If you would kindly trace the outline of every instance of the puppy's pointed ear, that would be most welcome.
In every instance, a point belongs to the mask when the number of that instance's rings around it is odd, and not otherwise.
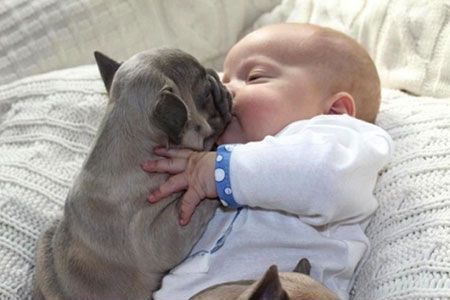
[[[170,142],[174,144],[180,144],[183,130],[186,124],[188,116],[187,108],[183,101],[176,95],[169,91],[164,91],[160,93],[160,97],[152,114],[157,126],[166,133],[168,137]]]
[[[275,265],[272,265],[266,272],[263,278],[260,280],[251,296],[250,295],[249,300],[288,300],[289,298],[286,292],[282,287],[277,268]]]
[[[302,258],[298,263],[294,270],[294,272],[301,273],[301,274],[310,275],[311,265],[308,259],[304,258]]]
[[[120,66],[121,64],[108,57],[100,52],[96,51],[95,50],[94,54],[101,76],[105,86],[108,93],[109,94],[112,82],[115,74],[117,70]]]

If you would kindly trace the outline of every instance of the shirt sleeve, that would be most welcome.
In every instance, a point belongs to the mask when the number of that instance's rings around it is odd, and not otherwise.
[[[236,145],[222,145],[218,147],[217,151],[215,169],[215,174],[216,190],[220,201],[224,206],[234,208],[238,208],[242,206],[235,201],[233,193],[231,186],[229,169],[231,153],[233,149]]]
[[[229,151],[226,174],[229,186],[218,188],[219,196],[228,187],[232,200],[222,202],[232,207],[247,206],[282,211],[299,216],[304,222],[317,226],[335,222],[358,221],[366,218],[376,210],[378,204],[372,192],[377,179],[378,173],[390,158],[393,148],[392,139],[385,131],[377,126],[346,116],[321,116],[310,120],[292,124],[280,134],[274,137],[270,136],[259,142],[236,145]]]

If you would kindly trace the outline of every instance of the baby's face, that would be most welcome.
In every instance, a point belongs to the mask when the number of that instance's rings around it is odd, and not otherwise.
[[[223,81],[233,96],[233,117],[231,122],[220,139],[218,143],[242,143],[261,140],[268,135],[275,135],[291,122],[312,117],[324,113],[321,101],[323,96],[312,75],[310,68],[300,63],[288,48],[290,43],[298,41],[298,32],[288,32],[272,30],[260,30],[252,33],[236,44],[229,52],[225,60],[224,67]],[[296,41],[291,38],[292,33],[296,35]]]

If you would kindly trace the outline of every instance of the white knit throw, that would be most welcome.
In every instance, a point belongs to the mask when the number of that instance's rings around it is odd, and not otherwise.
[[[48,223],[59,215],[72,180],[79,169],[93,139],[107,100],[103,83],[99,81],[96,66],[78,68],[27,79],[0,87],[0,299],[25,299],[30,295],[35,243],[38,236]]]
[[[371,252],[367,261],[361,269],[354,286],[354,299],[362,300],[403,299],[450,299],[450,98],[442,99],[409,96],[399,91],[391,90],[384,90],[381,110],[377,123],[391,134],[395,143],[395,150],[393,160],[381,174],[375,189],[375,193],[380,205],[367,230],[367,234],[371,241]]]
[[[236,41],[241,30],[249,25],[260,15],[278,4],[279,0],[253,0],[239,1],[217,0],[197,0],[193,1],[175,0],[74,0],[67,1],[54,0],[0,0],[0,84],[8,83],[21,78],[54,70],[94,63],[93,50],[99,50],[120,61],[146,49],[163,46],[180,48],[193,55],[209,67],[221,67],[226,52]]]
[[[34,249],[36,240],[49,221],[60,215],[64,200],[73,179],[88,151],[102,115],[107,99],[95,66],[86,66],[29,78],[0,87],[0,299],[29,299],[32,282]],[[396,145],[393,161],[383,170],[375,190],[380,206],[367,231],[372,243],[372,251],[368,260],[361,268],[354,286],[353,298],[358,300],[383,299],[444,299],[450,296],[450,99],[439,99],[415,97],[393,90],[384,90],[381,111],[377,122],[392,135]]]

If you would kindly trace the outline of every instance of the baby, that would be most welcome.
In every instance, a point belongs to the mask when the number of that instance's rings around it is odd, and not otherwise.
[[[343,299],[348,299],[354,271],[369,251],[369,242],[364,232],[370,218],[378,205],[372,193],[379,171],[389,160],[392,150],[392,140],[386,132],[373,124],[380,106],[380,83],[374,64],[364,49],[349,37],[336,31],[312,25],[287,23],[269,26],[252,32],[232,47],[225,59],[223,81],[233,95],[233,119],[219,140],[218,152],[195,152],[185,149],[158,149],[156,153],[166,158],[147,162],[143,168],[150,172],[167,172],[173,174],[167,182],[149,196],[149,202],[155,202],[172,193],[185,190],[180,210],[180,224],[187,224],[198,203],[205,198],[219,198],[222,204],[188,258],[164,278],[161,289],[153,295],[155,299],[187,299],[199,291],[212,285],[230,281],[259,278],[271,264],[276,264],[281,271],[291,271],[301,257],[306,257],[312,264],[311,276],[333,290]]]

